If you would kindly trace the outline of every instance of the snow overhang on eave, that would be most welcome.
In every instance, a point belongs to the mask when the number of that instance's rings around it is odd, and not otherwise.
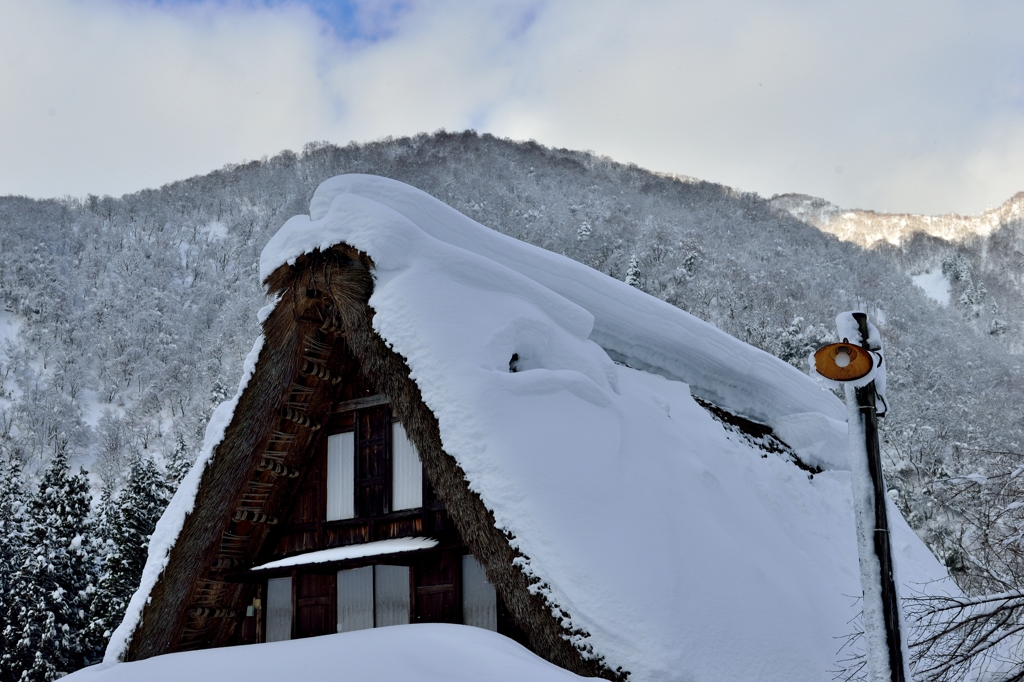
[[[273,561],[253,567],[249,571],[254,572],[271,571],[315,564],[325,564],[425,550],[431,549],[438,546],[438,540],[427,537],[408,537],[391,539],[333,548],[300,554]]]

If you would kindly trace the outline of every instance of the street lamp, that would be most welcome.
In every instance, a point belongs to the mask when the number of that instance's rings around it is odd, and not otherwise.
[[[826,345],[809,356],[811,373],[828,386],[844,388],[848,411],[849,449],[856,517],[868,670],[871,682],[907,682],[910,678],[900,626],[899,601],[895,581],[878,435],[877,418],[887,411],[885,396],[885,365],[878,331],[862,312],[845,312],[836,317],[836,322],[842,342]]]

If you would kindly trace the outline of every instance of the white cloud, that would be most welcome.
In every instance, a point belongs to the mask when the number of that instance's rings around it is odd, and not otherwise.
[[[460,3],[425,0],[393,12],[393,3],[368,1],[357,19],[385,37],[375,41],[341,41],[303,4],[200,4],[161,6],[105,0],[44,0],[29,4],[0,0],[0,191],[41,195],[126,192],[325,138],[338,143],[464,126],[560,146],[588,149],[660,171],[683,173],[767,194],[790,191],[818,194],[844,206],[892,210],[977,212],[1024,188],[1024,46],[1015,34],[1024,17],[1024,6],[1013,3],[803,1],[688,3],[671,0],[614,3],[571,0]]]
[[[0,2],[0,57],[6,64],[0,86],[0,191],[37,195],[125,192],[219,167],[224,163],[300,145],[331,124],[331,93],[324,88],[316,66],[326,46],[315,17],[299,7],[257,12],[236,8],[189,7],[170,10],[95,0],[88,2],[41,1],[32,3]]]

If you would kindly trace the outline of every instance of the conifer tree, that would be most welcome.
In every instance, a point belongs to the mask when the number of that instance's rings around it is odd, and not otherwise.
[[[184,437],[180,432],[176,436],[174,449],[166,464],[167,478],[167,482],[175,490],[191,468],[192,462],[188,455],[189,449]]]
[[[66,441],[58,450],[44,475],[37,492],[28,502],[25,526],[27,545],[13,577],[11,593],[17,598],[9,606],[4,634],[6,645],[0,665],[6,678],[23,682],[49,682],[80,668],[90,662],[83,634],[95,578],[92,561],[88,555],[94,521],[91,516],[88,481],[84,472],[73,475],[68,470]]]
[[[631,258],[626,274],[625,283],[636,288],[641,288],[641,271],[638,260],[634,253]]]
[[[171,489],[166,480],[151,458],[137,455],[132,460],[124,489],[118,494],[110,508],[109,517],[104,524],[110,534],[107,540],[104,567],[97,589],[97,597],[94,601],[88,631],[88,639],[103,647],[122,618],[130,598],[138,587],[148,554],[148,545],[157,521],[169,501]]]
[[[0,655],[8,648],[4,635],[8,621],[7,614],[13,605],[17,596],[13,588],[14,577],[16,568],[20,564],[26,547],[25,538],[25,519],[26,509],[21,470],[15,461],[11,461],[0,472]],[[0,669],[0,680],[7,680],[6,674]]]
[[[105,484],[101,490],[99,503],[96,509],[95,537],[90,550],[97,578],[96,589],[90,602],[90,612],[84,635],[90,660],[101,660],[109,637],[106,621],[99,622],[97,615],[106,612],[105,603],[108,598],[105,589],[104,579],[109,561],[116,551],[116,545],[112,538],[119,520],[117,511],[118,498],[110,484]]]

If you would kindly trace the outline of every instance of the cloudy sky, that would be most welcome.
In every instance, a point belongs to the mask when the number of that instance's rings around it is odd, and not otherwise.
[[[843,206],[892,211],[977,213],[1024,188],[1024,4],[1018,1],[728,0],[689,2],[682,0],[465,0],[151,1],[129,0],[0,0],[0,193],[36,196],[122,194],[321,140],[343,143],[438,130],[472,129],[549,145],[590,150],[654,170],[693,176],[768,195],[797,191],[824,197]]]

